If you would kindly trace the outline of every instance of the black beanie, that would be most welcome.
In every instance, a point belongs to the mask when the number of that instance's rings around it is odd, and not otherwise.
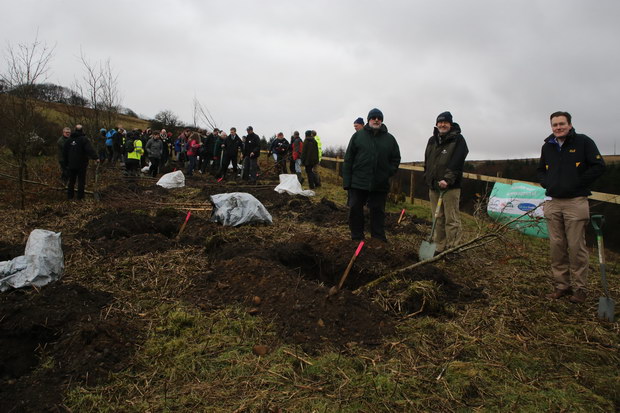
[[[310,130],[306,130],[305,132],[305,136],[308,137],[312,136],[312,131]]]
[[[363,126],[364,124],[363,118],[359,117],[354,121],[354,124],[359,124]]]
[[[451,124],[453,123],[453,119],[452,114],[448,111],[447,111],[438,115],[437,119],[436,120],[436,124],[441,121],[449,122]]]
[[[369,120],[374,117],[379,117],[383,122],[383,114],[379,109],[375,108],[373,108],[368,114],[367,120]]]

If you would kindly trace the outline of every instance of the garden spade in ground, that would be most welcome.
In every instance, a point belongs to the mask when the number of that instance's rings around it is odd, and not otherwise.
[[[605,297],[599,297],[598,313],[598,317],[612,322],[614,321],[614,316],[615,304],[613,299],[611,299],[608,288],[606,277],[606,268],[604,248],[602,228],[605,221],[603,215],[594,215],[591,217],[592,225],[596,233],[598,248],[598,254],[601,272],[601,279]]]
[[[430,235],[427,241],[422,241],[420,246],[418,255],[420,262],[431,258],[434,256],[436,249],[436,243],[432,242],[433,237],[437,220],[439,215],[445,191],[440,191],[440,195],[437,204],[433,218],[432,226]]]
[[[362,240],[359,244],[347,267],[340,280],[337,286],[331,287],[327,295],[331,296],[337,294],[342,287],[351,269],[365,242]]]

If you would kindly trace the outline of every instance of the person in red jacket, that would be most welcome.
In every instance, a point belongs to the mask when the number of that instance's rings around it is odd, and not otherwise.
[[[199,149],[201,145],[200,141],[200,137],[197,132],[193,132],[190,136],[189,141],[187,147],[187,155],[189,162],[188,168],[186,174],[191,177],[196,166],[196,161]]]
[[[292,172],[294,170],[301,185],[304,181],[301,167],[302,163],[301,159],[303,148],[303,142],[298,131],[295,131],[291,139],[291,157],[293,164],[291,167]]]

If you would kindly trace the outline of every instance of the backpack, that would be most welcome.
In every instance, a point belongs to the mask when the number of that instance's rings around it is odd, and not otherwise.
[[[133,139],[127,139],[125,143],[124,147],[127,153],[129,153],[134,152],[135,148],[134,141]]]
[[[113,146],[113,141],[112,137],[108,137],[105,141],[105,145],[109,147]]]

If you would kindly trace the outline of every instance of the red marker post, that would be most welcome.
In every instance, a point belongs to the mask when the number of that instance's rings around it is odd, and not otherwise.
[[[342,287],[350,271],[351,270],[356,259],[360,253],[365,243],[362,239],[359,244],[345,271],[342,276],[338,285],[332,287],[329,291],[329,296],[336,294]]]
[[[405,209],[403,208],[401,212],[400,216],[397,222],[397,224],[400,224],[405,214]]]
[[[186,226],[191,215],[191,211],[188,211],[188,212],[185,219],[184,223],[182,225],[176,238],[179,239]]]

